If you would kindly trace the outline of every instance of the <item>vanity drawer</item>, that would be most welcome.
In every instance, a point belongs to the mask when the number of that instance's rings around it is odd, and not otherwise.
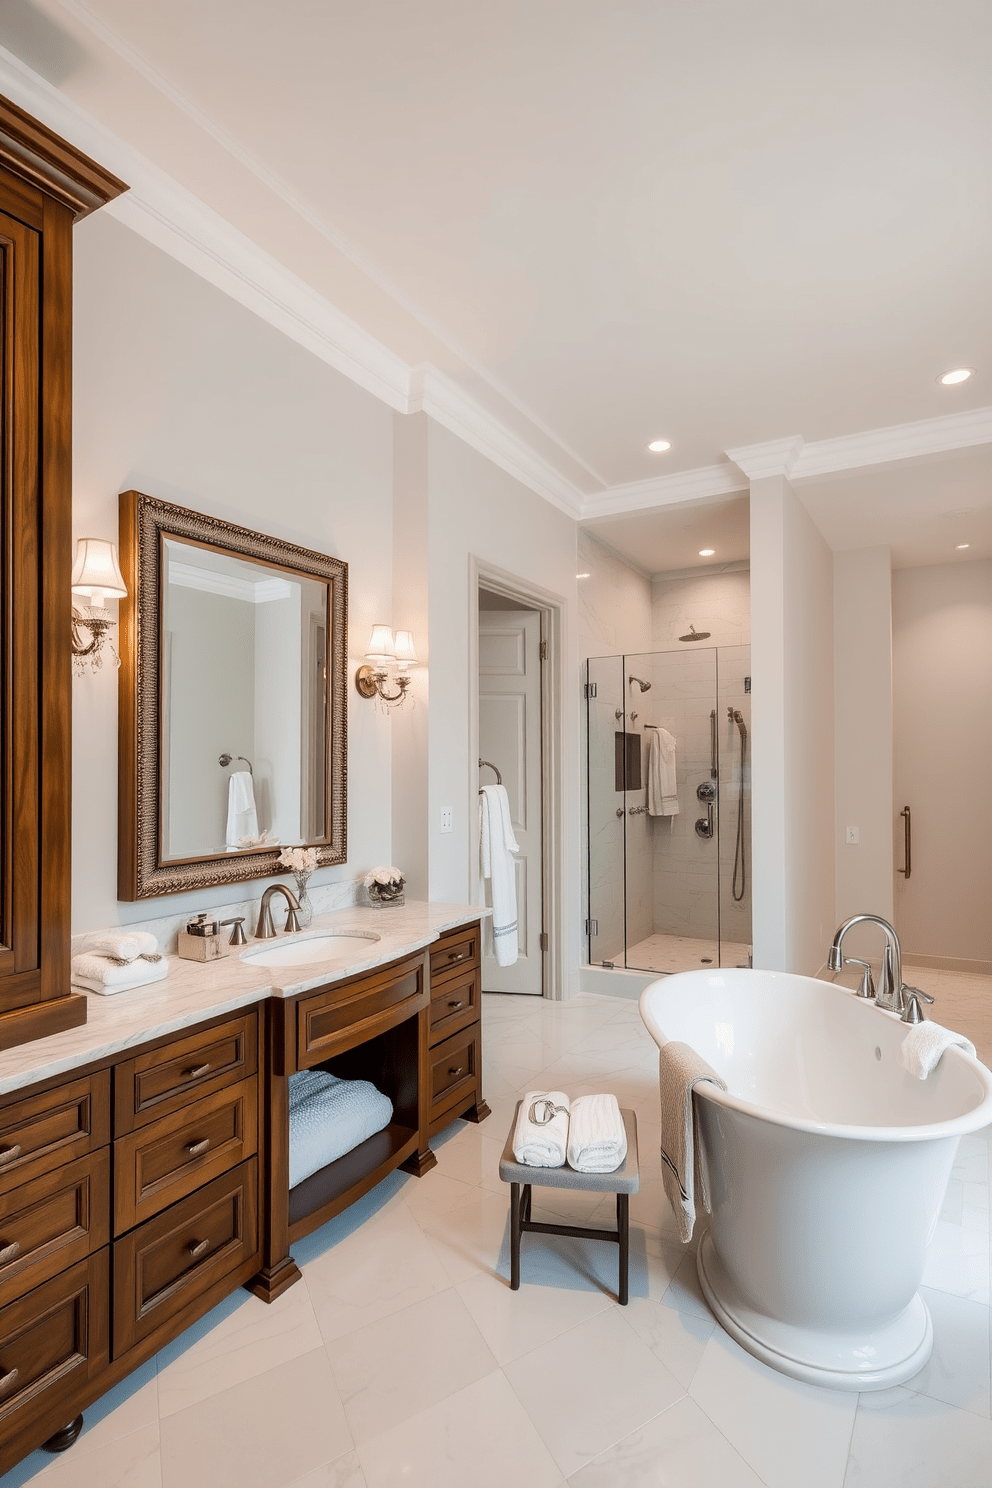
[[[481,977],[478,968],[471,967],[437,983],[431,980],[430,1039],[433,1044],[479,1020]]]
[[[11,1461],[0,1445],[0,1473],[6,1470],[23,1453],[14,1440],[18,1433],[35,1431],[34,1441],[43,1440],[74,1417],[73,1396],[106,1368],[109,1361],[108,1331],[109,1315],[109,1249],[105,1248],[38,1287],[0,1311],[0,1444],[11,1444]]]
[[[187,1105],[191,1095],[198,1098],[257,1073],[257,1010],[253,1009],[212,1028],[201,1029],[115,1066],[115,1135],[120,1136]]]
[[[257,1147],[257,1080],[255,1076],[191,1103],[184,1108],[119,1139],[114,1145],[115,1183],[114,1230],[118,1236],[255,1154]]]
[[[5,1305],[109,1243],[110,1187],[110,1148],[104,1147],[0,1196],[0,1306]]]
[[[297,1017],[297,1062],[300,1069],[314,1065],[370,1039],[412,1016],[428,1005],[429,998],[424,955],[419,956],[380,973],[375,973],[299,1000]]]
[[[108,1143],[110,1139],[110,1091],[109,1072],[101,1071],[7,1105],[0,1112],[0,1195]]]
[[[258,1249],[257,1174],[254,1157],[114,1243],[114,1306],[113,1351],[115,1359],[177,1315],[228,1275],[256,1258]]]
[[[432,985],[437,978],[445,977],[449,973],[457,972],[469,966],[478,967],[480,963],[480,925],[474,924],[448,933],[430,950],[430,965]]]
[[[431,1098],[430,1122],[477,1090],[481,1066],[481,1037],[478,1023],[432,1048],[429,1054]]]

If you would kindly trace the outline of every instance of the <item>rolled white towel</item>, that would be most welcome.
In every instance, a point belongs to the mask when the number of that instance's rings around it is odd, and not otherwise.
[[[901,1056],[903,1064],[910,1073],[924,1081],[935,1067],[948,1047],[957,1046],[972,1055],[976,1054],[975,1046],[966,1037],[930,1021],[913,1026],[901,1044]]]
[[[520,1106],[514,1131],[513,1152],[516,1161],[530,1166],[550,1168],[563,1166],[565,1162],[569,1128],[569,1099],[562,1091],[531,1091],[526,1094]]]
[[[109,933],[92,936],[85,943],[85,954],[106,956],[120,961],[131,962],[141,957],[158,956],[158,942],[155,936],[148,932],[134,931],[132,932]]]
[[[578,1097],[571,1105],[568,1134],[567,1153],[569,1166],[579,1172],[600,1173],[614,1172],[623,1162],[627,1152],[626,1131],[616,1097],[612,1094],[604,1093]]]
[[[143,986],[166,979],[169,969],[169,963],[166,957],[154,962],[142,960],[123,965],[118,965],[104,957],[85,953],[74,956],[71,963],[71,983],[88,991],[108,995]]]

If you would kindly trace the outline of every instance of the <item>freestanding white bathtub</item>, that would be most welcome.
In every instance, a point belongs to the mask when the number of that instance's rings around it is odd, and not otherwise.
[[[772,1367],[803,1381],[844,1389],[879,1390],[907,1380],[924,1365],[932,1348],[932,1324],[918,1288],[960,1137],[992,1123],[992,1072],[958,1048],[948,1049],[926,1082],[909,1075],[900,1062],[899,1046],[910,1029],[896,1017],[834,985],[811,978],[756,970],[678,973],[649,985],[639,998],[642,1019],[660,1048],[669,1040],[686,1041],[727,1081],[726,1093],[709,1084],[697,1088],[700,1138],[709,1176],[712,1210],[696,1256],[704,1295],[721,1324],[745,1348]]]

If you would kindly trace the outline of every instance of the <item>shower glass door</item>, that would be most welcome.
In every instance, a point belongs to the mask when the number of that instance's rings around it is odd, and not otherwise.
[[[740,645],[590,659],[587,665],[588,858],[588,942],[590,963],[660,973],[723,965],[747,965],[750,942],[750,708],[749,647]]]

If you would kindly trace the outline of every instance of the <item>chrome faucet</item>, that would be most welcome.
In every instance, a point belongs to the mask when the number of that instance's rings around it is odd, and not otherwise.
[[[902,980],[902,965],[900,944],[895,929],[881,917],[873,914],[858,914],[851,917],[840,926],[834,935],[828,958],[828,968],[832,971],[840,971],[844,964],[842,946],[845,935],[850,928],[859,923],[870,923],[878,925],[885,933],[886,941],[881,974],[876,994],[876,1006],[902,1014],[906,1006],[904,996],[906,989]]]
[[[284,895],[288,904],[285,928],[286,934],[300,930],[297,912],[300,907],[298,901],[291,891],[282,883],[276,883],[269,886],[264,892],[261,899],[258,919],[254,933],[255,938],[274,938],[277,933],[274,925],[270,906],[273,895],[278,892]]]

